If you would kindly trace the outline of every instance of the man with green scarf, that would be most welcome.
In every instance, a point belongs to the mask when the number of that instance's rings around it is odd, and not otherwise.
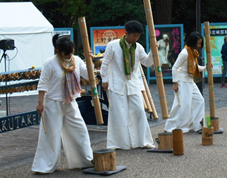
[[[140,82],[138,78],[138,66],[142,64],[147,67],[151,66],[153,64],[152,53],[147,54],[142,46],[136,42],[143,32],[143,28],[140,22],[132,20],[125,23],[125,34],[119,39],[114,40],[108,43],[102,63],[101,68],[102,86],[105,91],[109,90],[109,102],[110,104],[108,120],[107,143],[107,149],[117,149],[146,148],[155,148],[150,129],[144,108],[142,96],[140,88]]]

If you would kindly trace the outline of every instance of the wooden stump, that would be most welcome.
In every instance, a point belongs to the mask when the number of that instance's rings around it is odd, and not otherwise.
[[[211,128],[203,127],[202,130],[202,145],[205,145],[203,146],[208,145],[213,145],[213,137],[214,129],[212,126]]]
[[[175,129],[172,131],[173,135],[173,151],[174,155],[184,155],[184,151],[183,138],[183,133],[181,129]]]
[[[219,131],[219,118],[218,117],[214,117],[214,119],[212,116],[211,121],[211,127],[215,128],[214,129],[214,131]]]
[[[157,140],[158,145],[158,149],[160,150],[164,150],[173,149],[173,137],[172,133],[168,132],[163,132],[165,133],[159,133],[158,136],[158,142]]]
[[[108,149],[106,150],[101,150],[95,151],[93,152],[94,162],[94,169],[96,172],[109,171],[115,171],[116,169],[116,155],[114,150]]]

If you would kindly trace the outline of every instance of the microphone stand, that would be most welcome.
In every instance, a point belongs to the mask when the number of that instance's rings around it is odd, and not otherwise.
[[[6,53],[5,54],[6,50],[4,50],[3,54],[0,60],[0,64],[4,56],[5,68],[5,73],[6,71],[6,58],[7,54]],[[6,92],[6,116],[8,116],[8,97]],[[7,86],[7,81],[5,81],[5,85]]]

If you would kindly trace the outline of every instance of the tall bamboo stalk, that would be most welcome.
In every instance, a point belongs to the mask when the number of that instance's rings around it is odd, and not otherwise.
[[[100,102],[97,89],[94,73],[94,68],[92,60],[89,54],[90,52],[90,47],[89,42],[87,29],[85,17],[82,17],[78,18],[79,25],[82,39],[84,53],[86,61],[87,68],[89,77],[89,82],[91,87],[91,91],[94,105],[95,113],[98,126],[99,125],[104,124],[103,119],[102,113],[101,110]]]
[[[163,77],[161,69],[160,62],[158,54],[158,50],[156,46],[156,37],[155,32],[153,19],[151,6],[150,1],[151,0],[143,0],[144,4],[145,11],[147,22],[148,27],[149,31],[150,46],[151,52],[152,50],[154,64],[155,68],[156,79],[158,88],[160,102],[162,114],[163,119],[166,119],[170,116],[168,116],[168,111],[166,98],[165,93],[163,79]]]
[[[214,91],[213,74],[211,65],[212,63],[211,56],[210,39],[210,30],[209,23],[207,20],[205,23],[204,21],[205,29],[206,46],[207,65],[208,73],[208,79],[209,95],[210,112],[210,117],[213,118],[215,118],[215,108]]]

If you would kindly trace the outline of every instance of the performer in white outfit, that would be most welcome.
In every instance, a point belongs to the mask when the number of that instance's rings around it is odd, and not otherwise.
[[[201,79],[200,72],[207,70],[206,66],[199,66],[197,59],[199,55],[196,49],[203,48],[203,37],[197,32],[192,32],[188,39],[185,47],[178,56],[177,60],[172,68],[172,79],[174,83],[173,87],[174,91],[178,93],[181,106],[179,106],[177,94],[174,95],[174,99],[169,119],[167,119],[164,130],[168,132],[172,132],[172,130],[177,129],[182,129],[183,133],[189,132],[190,130],[199,131],[202,127],[200,122],[203,118],[205,121],[205,106],[204,99],[194,81],[198,81]]]
[[[140,147],[154,148],[152,136],[144,108],[138,75],[138,66],[140,62],[147,67],[153,64],[152,54],[147,55],[143,47],[139,43],[135,43],[143,32],[142,24],[137,21],[130,21],[125,24],[126,34],[119,39],[114,40],[108,43],[101,67],[102,86],[105,91],[109,88],[109,97],[111,109],[109,109],[107,139],[107,148],[116,149],[128,149]]]
[[[39,132],[38,145],[32,167],[32,171],[39,173],[51,173],[55,171],[61,152],[61,139],[69,167],[71,169],[88,167],[92,166],[91,161],[93,158],[89,135],[85,124],[75,99],[80,96],[80,90],[81,92],[79,81],[81,76],[88,79],[87,69],[83,61],[78,56],[73,56],[74,50],[74,44],[69,37],[56,35],[53,38],[53,43],[55,48],[56,54],[45,61],[40,78],[38,86],[39,95],[38,98],[37,112],[43,115],[45,122],[47,134],[45,134],[41,120]]]

